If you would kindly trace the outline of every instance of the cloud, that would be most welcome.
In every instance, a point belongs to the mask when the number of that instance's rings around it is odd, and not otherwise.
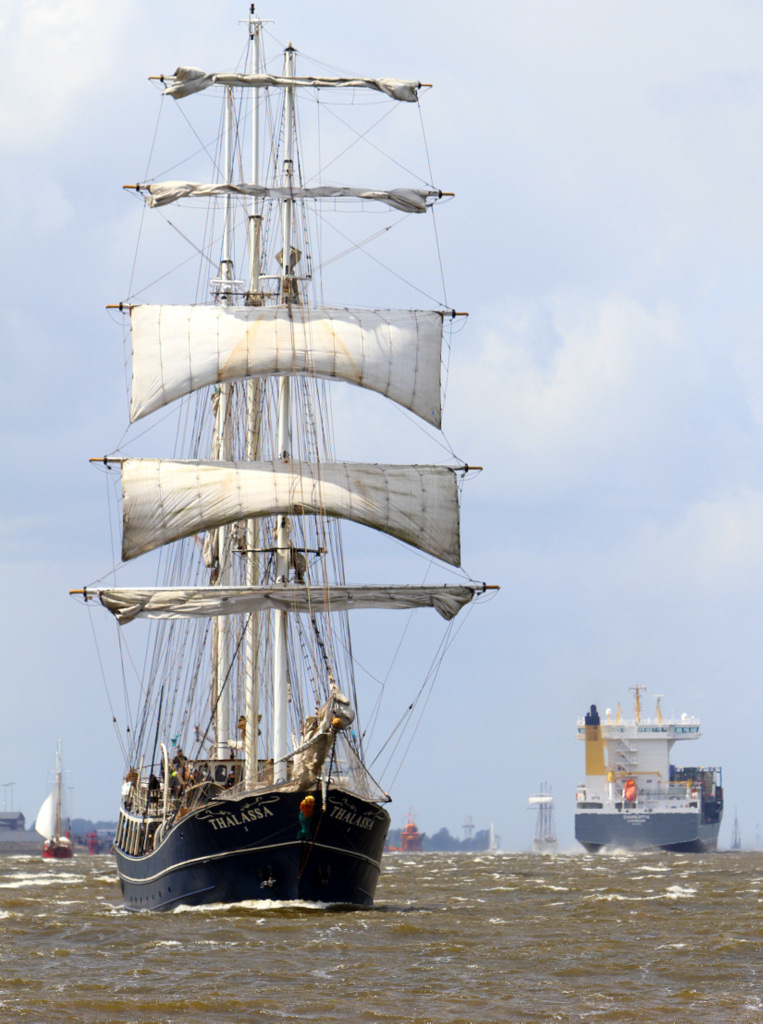
[[[70,224],[74,216],[74,207],[59,183],[41,174],[38,168],[28,170],[24,175],[14,167],[5,176],[4,186],[14,191],[14,202],[5,206],[5,230],[9,237],[17,238],[23,232],[25,245],[35,246],[41,241],[49,242],[51,235]],[[12,264],[18,260],[19,251],[14,245],[13,250],[3,253],[2,261]]]
[[[697,588],[714,599],[725,599],[731,594],[739,597],[750,592],[759,593],[761,573],[763,569],[763,536],[759,527],[763,517],[763,490],[747,486],[693,503],[676,522],[667,527],[652,522],[644,524],[635,538],[630,557],[635,575],[644,575],[645,566],[659,567],[659,575],[674,590],[697,592]],[[651,577],[647,584],[650,588],[657,582]]]
[[[0,93],[0,119],[3,124],[2,149],[17,153],[43,152],[67,134],[77,117],[82,96],[97,89],[116,62],[121,27],[131,6],[129,2],[112,2],[105,6],[98,0],[26,0],[22,3],[4,5],[0,33],[0,65],[3,69],[3,84]]]
[[[742,455],[751,426],[744,411],[728,399],[741,387],[725,363],[719,368],[671,307],[664,305],[651,309],[627,296],[615,295],[594,301],[558,297],[511,310],[500,326],[486,332],[485,341],[476,356],[456,348],[446,428],[471,450],[485,449],[486,438],[494,490],[519,503],[541,504],[564,495],[587,493],[594,504],[628,497],[635,509],[681,506],[718,485]]]

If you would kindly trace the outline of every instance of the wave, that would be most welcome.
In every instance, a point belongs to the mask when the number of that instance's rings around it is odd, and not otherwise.
[[[254,910],[258,912],[267,911],[289,911],[298,910],[319,911],[332,910],[336,908],[337,904],[296,900],[248,900],[234,903],[212,903],[195,906],[179,906],[170,911],[175,914],[213,914],[223,912]]]
[[[16,876],[13,881],[4,882],[0,883],[0,889],[11,889],[34,888],[64,884],[75,884],[85,880],[85,876],[69,875],[45,876],[26,875],[26,876]]]

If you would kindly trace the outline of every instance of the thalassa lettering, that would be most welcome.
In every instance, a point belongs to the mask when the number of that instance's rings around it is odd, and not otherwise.
[[[332,806],[330,810],[330,817],[334,818],[347,824],[350,824],[367,830],[371,830],[373,826],[373,821],[371,817],[360,815],[346,807],[338,806]]]
[[[258,806],[245,810],[241,810],[235,813],[221,813],[213,817],[208,818],[210,824],[216,830],[225,829],[268,817],[274,816],[272,811],[266,806]]]

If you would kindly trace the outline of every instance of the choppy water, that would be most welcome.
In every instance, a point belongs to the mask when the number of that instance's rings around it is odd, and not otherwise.
[[[763,1022],[763,854],[545,856],[499,854],[388,854],[374,909],[353,911],[316,906],[260,902],[154,914],[121,911],[111,857],[80,855],[66,864],[29,857],[0,858],[0,1021],[103,1021],[199,1024],[257,1021],[380,1022],[533,1022],[538,1021]]]

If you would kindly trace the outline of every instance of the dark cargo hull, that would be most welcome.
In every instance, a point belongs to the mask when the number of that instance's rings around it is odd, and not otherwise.
[[[587,813],[578,811],[575,816],[575,836],[588,852],[595,852],[606,846],[629,849],[643,849],[656,848],[681,852],[705,852],[716,850],[720,821],[710,824],[701,822],[699,814],[656,812]]]
[[[336,790],[329,790],[324,808],[319,791],[315,795],[315,810],[309,822],[309,838],[300,838],[300,803],[305,793],[274,792],[215,801],[191,813],[175,824],[152,852],[134,857],[115,847],[115,854],[122,893],[126,909],[168,910],[178,905],[239,902],[253,899],[292,900],[371,905],[378,880],[383,847],[390,821],[387,811],[375,804]]]

